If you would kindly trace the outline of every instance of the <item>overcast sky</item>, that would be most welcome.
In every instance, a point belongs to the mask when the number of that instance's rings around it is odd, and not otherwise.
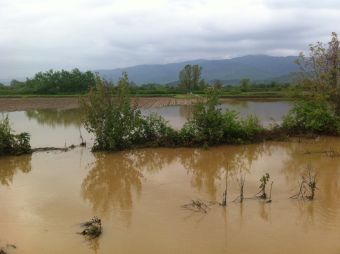
[[[295,55],[299,52],[307,49],[308,44],[317,41],[328,41],[332,31],[339,32],[340,16],[340,0],[163,0],[0,0],[0,79],[29,76],[36,72],[51,69],[70,69],[78,66],[81,70],[94,69],[109,69],[147,63],[166,63],[194,59],[220,59],[250,54],[287,55]]]

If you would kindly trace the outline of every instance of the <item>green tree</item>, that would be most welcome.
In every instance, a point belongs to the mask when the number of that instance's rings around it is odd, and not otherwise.
[[[73,69],[72,71],[68,71],[64,70],[58,71],[50,70],[46,72],[40,72],[35,75],[32,79],[28,79],[23,83],[26,90],[26,92],[40,94],[47,94],[70,93],[83,93],[88,91],[91,87],[95,86],[95,74],[89,71],[83,73],[78,69]]]
[[[317,42],[316,44],[310,44],[309,53],[306,57],[302,52],[296,62],[299,66],[300,70],[298,78],[298,82],[304,92],[303,95],[304,99],[308,100],[325,100],[333,107],[337,115],[340,115],[340,43],[337,34],[333,32],[331,36],[331,41],[326,45],[321,42]]]
[[[251,83],[250,79],[246,78],[244,80],[243,78],[240,82],[240,88],[242,92],[246,92],[249,91],[250,87],[251,87]]]
[[[201,77],[202,67],[198,65],[187,65],[180,71],[179,75],[180,85],[188,91],[196,90],[199,88],[200,80],[201,82]]]

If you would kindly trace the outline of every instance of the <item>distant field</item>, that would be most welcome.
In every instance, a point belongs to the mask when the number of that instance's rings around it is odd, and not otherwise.
[[[84,95],[19,95],[1,96],[0,94],[0,111],[16,111],[34,109],[41,109],[45,108],[58,109],[62,109],[79,108],[79,99]],[[195,99],[200,97],[202,95],[196,94],[179,94],[175,95],[173,94],[161,95],[153,94],[150,96],[144,94],[142,95],[135,95],[132,97],[138,104],[142,108],[159,107],[173,105],[187,105],[192,103]],[[222,93],[220,98],[251,99],[280,99],[284,98],[283,93],[277,92],[247,92],[235,94]]]
[[[79,97],[74,96],[72,97],[29,97],[3,98],[5,97],[0,98],[0,112],[4,112],[19,111],[37,109],[64,109],[79,108]],[[179,99],[172,97],[136,97],[132,99],[137,103],[139,107],[143,108],[160,107],[164,106],[183,105],[188,105],[192,103],[192,100],[188,99]]]

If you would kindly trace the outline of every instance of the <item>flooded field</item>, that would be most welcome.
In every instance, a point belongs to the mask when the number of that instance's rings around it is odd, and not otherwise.
[[[288,101],[266,100],[245,100],[225,99],[221,101],[221,106],[222,110],[228,109],[237,111],[242,118],[248,115],[256,115],[259,119],[263,125],[267,126],[274,122],[279,123],[281,122],[282,118],[292,107],[292,103]],[[179,106],[155,107],[144,109],[142,107],[142,112],[146,114],[152,112],[158,113],[164,117],[173,127],[177,128],[181,128],[185,122],[189,119],[192,114],[193,109],[193,105],[181,105]]]
[[[10,243],[18,247],[9,253],[130,253],[195,253],[199,254],[222,253],[286,253],[330,253],[340,253],[340,159],[335,152],[340,152],[340,138],[323,137],[315,140],[293,140],[289,142],[272,142],[243,146],[223,146],[211,148],[207,150],[183,148],[179,149],[144,149],[114,153],[92,153],[89,147],[76,149],[66,152],[42,152],[20,157],[0,157],[0,247]],[[91,137],[80,126],[81,116],[78,109],[64,111],[56,110],[33,110],[25,112],[14,112],[9,114],[13,127],[18,131],[32,132],[32,147],[61,146],[80,143],[80,132],[90,144]],[[264,123],[270,120],[271,114],[278,122],[290,106],[284,102],[271,102],[265,105],[258,102],[246,102],[241,114],[256,113]],[[308,164],[317,172],[317,191],[315,201],[301,201],[288,198],[298,192],[299,180]],[[103,233],[99,239],[88,241],[75,232],[81,231],[80,223],[98,215],[102,219]],[[258,191],[260,177],[268,172],[273,183],[272,202],[266,203],[252,198]],[[160,112],[175,126],[180,126],[183,119],[190,115],[190,111],[179,107],[149,109]],[[208,204],[207,213],[195,212],[181,207],[194,199],[199,199]],[[233,201],[239,194],[238,180],[241,174],[245,176],[244,194],[246,198],[242,204]],[[225,176],[228,171],[228,207],[219,207],[225,187]],[[242,105],[228,105],[241,110]],[[325,151],[334,151],[332,157]]]

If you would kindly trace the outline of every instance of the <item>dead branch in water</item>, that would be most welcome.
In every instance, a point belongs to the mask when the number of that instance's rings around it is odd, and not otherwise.
[[[227,204],[227,197],[228,181],[228,171],[226,171],[225,182],[225,191],[223,192],[222,203],[221,201],[220,205],[225,207]]]
[[[182,207],[182,208],[194,211],[195,212],[200,212],[207,213],[207,212],[209,208],[207,204],[206,204],[202,201],[198,199],[196,200],[192,200],[191,203],[185,204]]]
[[[240,190],[240,195],[232,202],[237,202],[242,203],[244,199],[244,192],[245,178],[245,174],[242,174],[240,171],[239,178],[237,180]]]
[[[317,175],[314,171],[310,163],[307,166],[306,172],[301,176],[301,180],[299,186],[299,192],[296,194],[290,197],[291,198],[304,200],[305,199],[310,200],[314,200],[315,194],[316,189],[317,191]]]
[[[73,149],[77,147],[81,147],[85,146],[81,143],[82,144],[76,145],[73,144],[67,147],[68,146],[62,147],[43,147],[35,148],[31,150],[32,153],[36,152],[40,152],[57,151],[66,152]]]

